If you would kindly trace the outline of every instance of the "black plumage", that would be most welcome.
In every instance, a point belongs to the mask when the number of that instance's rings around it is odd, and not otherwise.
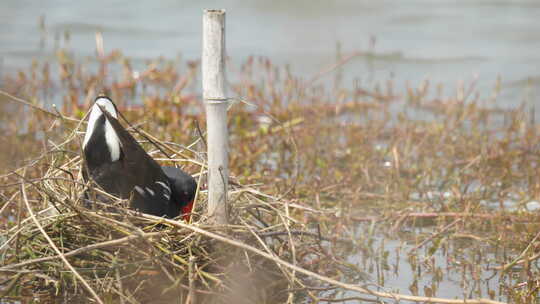
[[[158,163],[148,155],[140,145],[122,125],[118,122],[116,108],[111,100],[106,97],[98,97],[91,111],[98,111],[91,114],[87,132],[83,146],[85,165],[83,177],[90,178],[106,192],[124,199],[131,198],[131,207],[142,212],[159,216],[175,217],[182,213],[191,212],[191,206],[197,186],[195,181],[190,175],[175,167],[160,167]]]

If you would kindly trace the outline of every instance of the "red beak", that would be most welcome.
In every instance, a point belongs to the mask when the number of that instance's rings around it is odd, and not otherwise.
[[[192,210],[194,202],[193,200],[186,205],[182,207],[181,206],[183,217],[183,219],[187,222],[191,221],[190,220],[190,217]]]

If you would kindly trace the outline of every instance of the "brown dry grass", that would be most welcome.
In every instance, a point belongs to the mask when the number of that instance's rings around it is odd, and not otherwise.
[[[528,303],[538,297],[537,245],[538,215],[524,207],[539,196],[538,128],[527,105],[511,110],[500,110],[489,100],[479,100],[466,91],[448,99],[431,92],[429,84],[397,93],[391,82],[382,88],[326,89],[315,81],[306,83],[266,59],[251,58],[237,71],[239,82],[231,85],[232,91],[243,100],[234,102],[230,108],[231,160],[231,227],[206,227],[203,215],[195,216],[192,226],[228,237],[232,243],[184,226],[134,213],[119,206],[115,212],[94,212],[79,207],[84,186],[80,179],[79,134],[74,131],[96,92],[107,91],[133,125],[153,137],[169,156],[162,155],[152,144],[144,144],[160,162],[180,165],[204,180],[204,114],[196,89],[198,62],[190,62],[177,69],[178,63],[159,61],[149,63],[135,80],[130,62],[117,51],[105,57],[98,58],[98,71],[93,74],[63,52],[58,55],[59,80],[53,81],[48,68],[36,64],[31,71],[7,78],[6,90],[35,104],[48,100],[54,88],[64,101],[57,117],[11,103],[6,96],[2,104],[8,123],[2,125],[9,137],[8,154],[1,159],[9,167],[0,178],[4,237],[2,272],[7,274],[4,294],[15,300],[37,295],[75,300],[90,296],[90,288],[105,302],[143,302],[159,299],[181,303],[206,300],[216,293],[226,302],[238,297],[257,303],[297,302],[302,299],[343,301],[351,295],[342,291],[355,290],[354,296],[378,299],[358,290],[374,286],[348,285],[369,282],[384,286],[386,250],[379,240],[400,240],[411,244],[403,254],[413,269],[434,277],[430,288],[421,290],[416,277],[412,278],[408,292],[420,296],[437,295],[439,282],[446,279],[439,268],[429,263],[436,252],[445,252],[456,264],[449,263],[450,269],[459,270],[466,284],[484,284],[482,273],[493,272],[500,277],[500,290],[469,291],[465,297],[490,297],[516,303]],[[78,279],[52,248],[46,233],[83,279]],[[203,213],[206,193],[200,192],[197,211]],[[348,258],[352,253],[360,256],[362,261],[352,264]],[[31,128],[19,135],[24,117]],[[37,223],[30,218],[26,203],[35,211]],[[51,205],[58,213],[42,213]],[[372,266],[378,270],[364,281]],[[462,255],[464,248],[477,260]],[[313,276],[311,272],[325,276],[328,280]],[[417,227],[429,227],[410,233]],[[25,161],[11,161],[14,156]]]

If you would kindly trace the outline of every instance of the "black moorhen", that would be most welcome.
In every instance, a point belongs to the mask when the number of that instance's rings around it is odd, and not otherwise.
[[[95,101],[91,111],[83,143],[84,164],[83,175],[85,180],[91,179],[105,191],[110,194],[124,199],[131,198],[131,207],[142,212],[158,216],[164,216],[172,218],[184,213],[184,219],[189,220],[197,185],[193,177],[176,167],[160,167],[157,162],[148,155],[140,145],[118,121],[118,111],[111,99],[105,96],[98,96]]]

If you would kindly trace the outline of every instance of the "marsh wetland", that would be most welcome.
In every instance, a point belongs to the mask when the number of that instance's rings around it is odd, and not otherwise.
[[[43,237],[46,233],[101,300],[107,303],[198,303],[212,298],[215,302],[278,303],[413,303],[535,303],[539,301],[540,215],[540,162],[539,129],[534,102],[518,99],[500,102],[505,90],[495,83],[490,90],[472,80],[451,91],[429,80],[406,83],[394,78],[371,82],[347,81],[340,72],[349,62],[347,53],[336,55],[336,63],[308,77],[295,74],[289,65],[274,63],[270,57],[252,56],[228,62],[230,106],[229,113],[230,153],[230,215],[229,242],[220,239],[223,229],[205,225],[203,212],[206,202],[204,109],[199,92],[200,61],[158,57],[135,62],[121,50],[99,49],[93,55],[77,56],[72,50],[59,47],[51,57],[2,73],[0,99],[0,169],[0,282],[2,303],[87,301],[92,297]],[[95,95],[104,92],[114,99],[148,152],[162,164],[178,164],[200,181],[195,214],[190,225],[137,214],[119,206],[115,212],[94,212],[81,207],[80,145],[85,115]],[[357,53],[365,61],[369,53]]]

